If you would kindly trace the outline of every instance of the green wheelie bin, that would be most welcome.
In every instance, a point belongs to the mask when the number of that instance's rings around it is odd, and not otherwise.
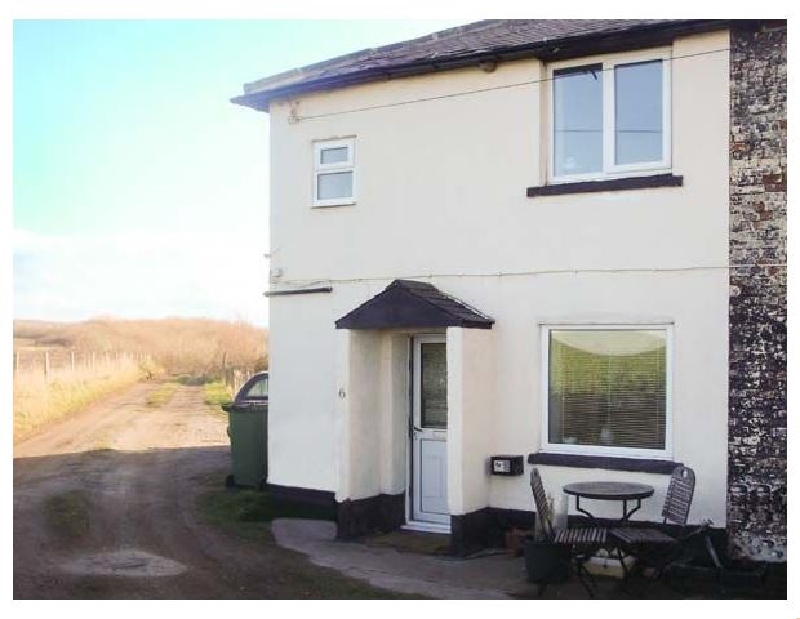
[[[264,403],[238,403],[234,402],[222,407],[228,414],[228,432],[231,444],[232,472],[226,479],[226,486],[230,487],[237,486],[250,487],[264,489],[266,485],[268,460],[267,455],[267,431],[268,405]]]

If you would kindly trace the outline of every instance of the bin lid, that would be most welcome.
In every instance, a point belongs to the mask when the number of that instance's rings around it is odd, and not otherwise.
[[[232,413],[239,413],[262,412],[267,410],[268,406],[267,402],[257,402],[247,401],[245,402],[232,402],[227,404],[223,404],[222,407],[225,412]]]

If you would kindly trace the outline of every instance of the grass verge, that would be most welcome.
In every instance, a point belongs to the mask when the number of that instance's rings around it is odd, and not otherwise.
[[[271,498],[268,492],[243,489],[221,489],[203,494],[198,500],[201,509],[213,523],[225,525],[231,523],[235,523],[247,534],[251,533],[260,527],[249,527],[250,523],[268,523],[277,518],[301,518],[325,520],[332,520],[330,510],[325,508],[317,508],[303,504],[282,501],[278,502]]]
[[[91,504],[86,492],[81,490],[71,490],[48,497],[45,502],[44,507],[45,516],[49,527],[57,537],[63,541],[77,541],[88,533],[90,520]]]
[[[374,587],[364,582],[344,575],[334,570],[313,565],[303,555],[278,546],[270,531],[270,520],[281,517],[328,519],[329,514],[304,505],[274,502],[266,492],[224,488],[222,483],[223,473],[203,479],[206,489],[197,497],[197,506],[203,519],[209,524],[236,536],[259,544],[259,550],[269,557],[271,572],[264,574],[263,582],[270,588],[269,596],[279,599],[426,599],[421,596],[406,595]]]
[[[159,408],[168,403],[172,398],[179,385],[174,382],[168,382],[151,392],[146,399],[146,403],[148,407]]]
[[[220,407],[221,405],[232,401],[232,397],[226,385],[220,381],[215,381],[204,384],[204,400],[207,405]]]

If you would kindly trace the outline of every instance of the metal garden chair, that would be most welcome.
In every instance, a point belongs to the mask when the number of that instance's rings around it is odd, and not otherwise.
[[[692,502],[695,484],[695,474],[691,468],[681,466],[674,469],[671,476],[662,510],[663,525],[672,524],[682,527],[678,536],[672,536],[657,528],[647,527],[619,527],[611,529],[610,534],[615,540],[624,574],[624,582],[629,582],[631,578],[643,576],[647,568],[654,569],[654,578],[659,578],[665,569],[680,556],[689,539],[700,533],[707,532],[708,527],[706,523],[687,534],[685,528]],[[622,552],[633,556],[637,560],[629,573],[622,559]]]
[[[606,545],[608,534],[607,528],[594,526],[563,529],[554,529],[547,498],[538,468],[534,468],[531,472],[530,481],[537,513],[537,517],[540,521],[540,528],[546,538],[550,543],[568,549],[570,557],[570,566],[590,597],[595,597],[596,584],[593,577],[585,568],[585,564],[598,550]],[[539,594],[541,595],[546,587],[546,583],[540,585]]]

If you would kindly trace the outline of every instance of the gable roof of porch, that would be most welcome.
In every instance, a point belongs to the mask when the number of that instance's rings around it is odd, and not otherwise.
[[[490,329],[494,322],[492,318],[480,312],[466,303],[442,291],[429,283],[410,280],[394,280],[385,290],[384,290],[356,308],[335,322],[336,329],[373,329],[447,327],[452,326],[471,328]]]

